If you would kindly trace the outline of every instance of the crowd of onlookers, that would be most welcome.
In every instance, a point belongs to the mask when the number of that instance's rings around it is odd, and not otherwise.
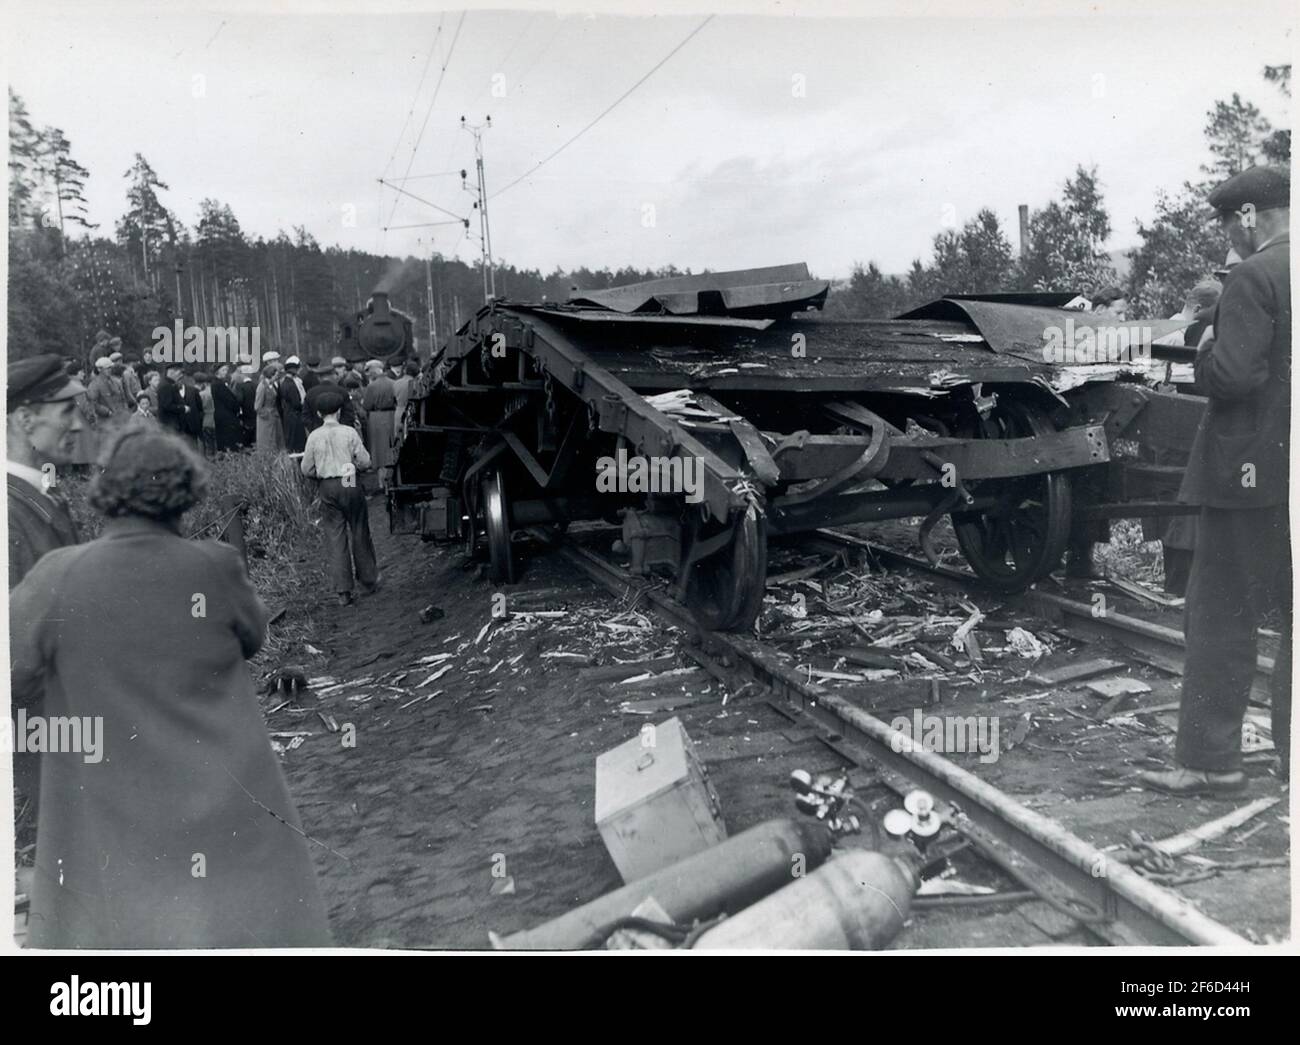
[[[10,361],[6,393],[11,663],[15,715],[101,723],[102,758],[59,749],[13,751],[18,823],[36,822],[35,864],[18,878],[29,899],[27,942],[36,948],[328,946],[330,934],[305,835],[271,745],[246,661],[265,644],[270,616],[236,551],[215,541],[187,539],[181,520],[207,493],[210,471],[201,459],[245,451],[294,456],[293,469],[315,481],[330,578],[341,606],[380,590],[381,577],[369,528],[365,478],[386,482],[419,363],[331,358],[327,364],[269,352],[257,364],[185,365],[130,357],[120,341],[104,334],[83,361],[50,354]],[[101,534],[84,544],[60,480],[64,467],[95,464],[85,503],[100,516]],[[150,659],[124,656],[123,634],[148,619],[164,650]],[[220,864],[220,875],[192,874],[195,850]],[[221,611],[193,614],[192,599],[201,590]]]
[[[326,362],[266,352],[258,364],[223,363],[207,370],[196,364],[153,363],[124,352],[120,338],[99,335],[88,361],[70,360],[66,370],[87,388],[79,404],[84,423],[72,463],[85,466],[94,462],[102,439],[122,425],[158,425],[182,435],[207,456],[250,449],[301,454],[309,432],[322,424],[306,393],[322,383],[337,385],[347,397],[340,421],[357,429],[383,478],[392,462],[395,436],[420,365],[415,361],[348,360],[338,355]]]
[[[143,949],[329,945],[331,938],[307,840],[270,740],[247,661],[266,643],[271,615],[255,591],[238,551],[219,541],[188,539],[181,519],[206,496],[210,474],[190,436],[203,422],[199,381],[162,373],[123,423],[108,425],[125,410],[119,389],[144,375],[110,353],[96,369],[94,394],[69,374],[66,359],[52,353],[10,361],[6,388],[11,720],[14,736],[28,736],[27,723],[47,724],[55,742],[13,748],[16,831],[36,826],[34,863],[17,869],[17,893],[27,896],[26,943],[37,948]],[[94,411],[101,445],[84,503],[99,518],[100,535],[83,543],[59,476],[86,424],[81,406]],[[357,447],[361,437],[338,423],[342,390],[324,387],[314,398],[328,416],[311,441],[340,437]],[[132,655],[123,637],[144,627],[158,642],[147,657]],[[197,417],[181,438],[154,420],[153,403],[161,416]],[[363,519],[366,499],[355,483],[342,493]],[[378,588],[377,570],[360,577],[372,592]],[[190,612],[199,591],[211,608]]]

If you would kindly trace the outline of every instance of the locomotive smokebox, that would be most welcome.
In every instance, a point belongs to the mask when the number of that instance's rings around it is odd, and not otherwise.
[[[391,310],[387,292],[376,291],[371,296],[359,326],[358,341],[368,356],[383,359],[399,353],[405,345],[406,333],[400,317]]]

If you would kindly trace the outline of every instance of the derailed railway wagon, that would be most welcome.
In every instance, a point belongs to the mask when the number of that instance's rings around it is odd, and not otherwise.
[[[762,607],[769,539],[831,526],[917,516],[919,542],[929,555],[935,524],[949,516],[965,561],[991,588],[1010,593],[1030,586],[1058,566],[1070,541],[1087,543],[1090,528],[1108,517],[1175,514],[1178,466],[1149,463],[1170,457],[1125,450],[1188,447],[1204,401],[1161,389],[1178,349],[1149,351],[1181,324],[1116,322],[1061,308],[1070,295],[1000,295],[943,299],[892,321],[836,321],[817,316],[830,287],[794,265],[655,281],[574,295],[565,304],[496,302],[478,312],[431,360],[413,389],[389,499],[391,528],[462,545],[487,559],[492,580],[509,584],[519,568],[518,532],[594,518],[616,523],[633,572],[666,575],[700,624],[714,630],[749,629]]]

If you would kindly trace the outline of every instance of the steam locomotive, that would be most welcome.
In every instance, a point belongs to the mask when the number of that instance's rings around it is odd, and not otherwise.
[[[379,359],[388,363],[401,363],[417,357],[412,318],[391,306],[388,293],[376,290],[368,299],[365,309],[342,321],[337,353],[350,362]]]

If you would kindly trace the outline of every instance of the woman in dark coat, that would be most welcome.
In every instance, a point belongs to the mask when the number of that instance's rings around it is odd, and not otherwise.
[[[245,660],[265,641],[267,616],[234,549],[214,542],[186,540],[179,531],[181,517],[204,493],[204,465],[174,434],[129,428],[108,440],[90,494],[92,504],[108,517],[100,539],[46,554],[10,595],[13,697],[20,708],[44,695],[43,715],[86,724],[80,750],[42,753],[42,794],[28,940],[32,947],[105,949],[327,946],[331,942],[308,846],[269,739]],[[140,627],[150,630],[149,654],[138,655]]]
[[[304,449],[307,435],[302,413],[305,399],[305,387],[299,375],[299,362],[296,356],[292,356],[285,362],[285,372],[279,384],[278,393],[279,406],[283,427],[285,449],[290,453],[301,453]]]
[[[216,379],[212,385],[212,391],[214,410],[216,448],[218,452],[234,451],[239,447],[241,439],[241,404],[230,383],[230,366],[223,365],[216,370]]]

